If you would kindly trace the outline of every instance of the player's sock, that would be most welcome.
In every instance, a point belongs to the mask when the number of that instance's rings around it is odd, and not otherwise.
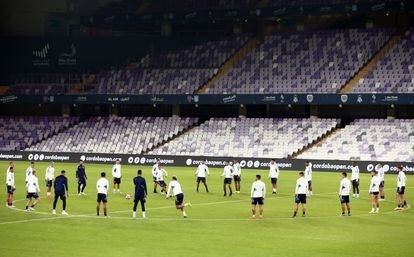
[[[382,196],[379,198],[384,199],[385,199],[385,196]]]
[[[183,217],[186,217],[187,216],[185,211],[182,211]]]
[[[293,217],[295,217],[297,215],[297,211],[294,211]]]
[[[25,207],[26,211],[28,208],[27,204]]]
[[[29,207],[34,208],[35,206],[35,204],[33,204]]]
[[[146,216],[146,212],[144,210],[142,213],[142,216],[145,220]]]
[[[406,206],[407,206],[407,204],[406,200],[404,200],[403,205]]]
[[[133,211],[133,218],[136,218],[136,211]]]
[[[105,210],[104,212],[104,216],[107,216],[107,212]]]
[[[305,211],[303,211],[302,214],[302,216],[305,216]]]

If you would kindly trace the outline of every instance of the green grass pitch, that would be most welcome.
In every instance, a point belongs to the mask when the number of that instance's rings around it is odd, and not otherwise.
[[[211,192],[207,194],[200,184],[201,193],[195,191],[195,168],[166,167],[169,174],[168,182],[172,175],[177,175],[184,191],[186,201],[190,201],[194,206],[187,209],[188,219],[183,219],[180,212],[175,209],[173,199],[166,200],[164,195],[152,193],[152,178],[149,166],[139,167],[143,169],[149,190],[147,202],[147,220],[132,219],[132,200],[127,200],[121,195],[114,195],[110,189],[109,199],[109,218],[97,218],[95,212],[96,190],[96,181],[101,171],[108,172],[111,183],[110,172],[112,165],[96,165],[85,163],[88,176],[87,196],[77,197],[76,190],[75,171],[77,164],[68,164],[56,163],[56,173],[62,169],[66,169],[69,180],[68,217],[51,215],[52,200],[46,199],[46,189],[42,182],[41,191],[42,200],[33,214],[21,211],[24,207],[24,181],[27,162],[15,162],[16,177],[15,210],[5,207],[6,188],[2,187],[0,214],[0,250],[1,256],[62,256],[92,256],[164,256],[168,257],[183,256],[219,256],[223,257],[248,256],[326,256],[401,257],[414,256],[414,247],[411,243],[414,237],[414,210],[410,209],[402,212],[394,212],[396,183],[396,175],[386,174],[386,201],[381,203],[380,214],[368,214],[370,207],[368,197],[369,174],[363,174],[361,178],[361,199],[351,199],[352,217],[339,217],[340,207],[337,193],[340,179],[339,173],[328,173],[314,172],[313,177],[314,196],[308,199],[308,210],[306,218],[291,219],[294,198],[293,196],[297,172],[281,171],[279,179],[279,190],[276,196],[270,194],[271,189],[268,180],[264,179],[267,186],[267,196],[263,220],[248,220],[251,214],[249,196],[251,184],[257,172],[267,178],[267,170],[243,170],[241,194],[223,198],[221,169],[211,169],[211,176],[207,179]],[[123,178],[120,191],[133,195],[132,178],[136,175],[137,166],[123,165]],[[414,198],[414,179],[408,175],[407,197],[409,204]],[[43,181],[47,163],[36,163],[39,181]],[[0,179],[4,184],[8,162],[0,162]],[[57,213],[61,212],[61,202],[58,202]]]

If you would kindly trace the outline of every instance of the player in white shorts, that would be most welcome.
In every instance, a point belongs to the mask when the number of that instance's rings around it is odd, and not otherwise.
[[[238,195],[240,193],[241,175],[241,166],[238,161],[239,160],[234,160],[233,167],[233,176],[235,187],[235,191]]]

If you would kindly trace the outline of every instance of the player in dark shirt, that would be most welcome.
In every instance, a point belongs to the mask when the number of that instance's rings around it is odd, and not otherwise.
[[[65,175],[65,170],[62,170],[60,175],[55,178],[54,185],[55,195],[53,205],[53,214],[56,214],[56,205],[59,198],[62,200],[63,206],[62,215],[69,215],[66,211],[66,199],[68,195],[68,181]]]
[[[86,175],[85,166],[82,160],[80,160],[79,165],[77,168],[76,175],[77,180],[78,184],[78,195],[85,195],[84,190],[86,186],[87,177]]]
[[[138,170],[137,175],[133,180],[135,187],[134,205],[133,210],[133,218],[136,218],[136,213],[138,202],[140,202],[142,211],[142,215],[144,219],[146,218],[145,209],[145,205],[147,193],[147,188],[145,179],[142,176],[142,170]]]

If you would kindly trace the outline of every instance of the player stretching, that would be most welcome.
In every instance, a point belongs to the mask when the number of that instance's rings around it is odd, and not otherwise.
[[[120,192],[121,176],[122,178],[121,167],[120,161],[118,158],[113,166],[112,170],[113,182],[113,192],[119,194]]]
[[[306,209],[306,201],[308,190],[308,180],[303,176],[305,176],[304,172],[300,172],[299,174],[299,178],[297,179],[295,191],[295,196],[294,213],[292,217],[292,218],[296,218],[297,213],[299,204],[300,202],[302,206],[302,217],[305,217]]]
[[[161,188],[161,192],[162,194],[167,193],[167,189],[166,186],[167,186],[163,178],[168,176],[168,174],[165,169],[164,170],[159,163],[157,167],[156,170],[156,180],[158,184]]]
[[[76,177],[78,184],[78,195],[85,195],[84,190],[86,186],[87,177],[86,175],[85,166],[82,159],[81,161],[80,159],[79,165],[76,172]]]
[[[146,218],[145,207],[146,198],[147,194],[147,188],[145,179],[142,176],[142,170],[138,170],[137,175],[133,180],[135,187],[134,205],[133,208],[133,218],[136,218],[136,213],[138,202],[141,204],[142,216],[144,219]]]
[[[52,214],[56,215],[56,208],[57,202],[59,198],[62,200],[62,215],[69,215],[66,211],[66,200],[69,194],[68,193],[68,181],[65,174],[66,174],[65,170],[62,170],[60,175],[56,177],[56,178],[54,182],[54,189],[55,193],[53,205],[53,209]]]
[[[308,188],[309,192],[308,191],[309,196],[312,196],[313,192],[312,191],[312,163],[308,161],[307,161],[305,165],[305,179],[306,179],[308,184]]]
[[[34,169],[28,179],[26,187],[27,187],[27,197],[28,199],[26,205],[26,211],[34,211],[34,207],[40,202],[40,199],[38,193],[40,193],[40,189],[38,181],[38,179],[36,176],[36,172]],[[33,200],[34,198],[34,202]]]
[[[272,159],[270,164],[269,167],[269,173],[268,178],[270,178],[273,190],[272,189],[272,194],[276,194],[277,192],[277,185],[279,173],[279,168],[274,159]]]
[[[233,169],[233,175],[235,186],[235,191],[238,195],[240,192],[241,174],[241,167],[238,161],[239,160],[234,160]]]
[[[383,167],[382,164],[377,164],[377,169],[378,175],[377,175],[380,180],[379,188],[380,196],[380,200],[378,201],[385,201],[385,193],[384,189],[385,183],[385,172]]]
[[[173,175],[172,180],[169,184],[168,191],[166,196],[167,200],[171,195],[171,190],[172,192],[172,193],[176,198],[175,204],[177,210],[181,210],[184,218],[187,218],[186,212],[185,212],[184,208],[191,205],[192,204],[188,203],[183,204],[184,196],[183,192],[182,191],[180,183],[177,181],[177,177]]]
[[[206,192],[209,192],[208,187],[206,181],[206,172],[210,177],[210,173],[208,168],[204,160],[201,160],[199,165],[195,173],[195,176],[197,176],[197,182],[196,191],[199,192],[199,185],[201,181],[204,185],[206,189]]]
[[[15,189],[14,171],[14,167],[13,162],[10,162],[10,165],[7,170],[6,179],[7,193],[6,202],[6,206],[9,207],[15,207],[13,204],[13,196]]]
[[[260,175],[256,175],[256,180],[252,184],[251,194],[252,214],[252,219],[256,219],[256,206],[258,203],[259,207],[259,218],[262,219],[263,217],[263,208],[266,191],[266,186],[264,185],[266,184],[261,181],[261,177]]]
[[[398,168],[397,185],[397,198],[398,206],[393,210],[404,210],[404,207],[407,205],[405,197],[405,193],[406,181],[407,179],[402,166],[398,167]]]
[[[372,210],[368,213],[379,213],[379,198],[378,200],[379,192],[379,184],[381,183],[381,179],[377,176],[377,172],[374,170],[372,171],[371,172],[371,179],[369,191],[371,199]]]
[[[102,205],[103,203],[104,216],[107,217],[107,197],[109,186],[109,181],[104,177],[106,177],[106,173],[104,172],[101,173],[101,177],[97,182],[97,193],[98,191],[97,198],[97,206],[96,208],[97,212],[97,216],[101,215],[100,214],[100,206],[102,201]]]
[[[230,193],[229,191],[229,196],[233,195],[232,194],[232,187],[231,189],[232,178],[233,170],[228,161],[227,162],[226,160],[225,165],[223,172],[221,176],[222,178],[224,175],[224,182],[223,186],[224,192],[224,196],[228,195],[227,194],[227,192],[226,187],[228,186]]]
[[[51,190],[53,182],[55,169],[54,166],[54,162],[52,161],[48,167],[46,169],[45,175],[45,179],[47,190],[47,198],[52,198]]]
[[[355,163],[356,162],[352,162],[351,170],[352,172],[351,176],[353,192],[353,198],[359,198],[359,171],[360,173],[359,168]]]
[[[153,165],[152,170],[153,180],[154,184],[154,188],[153,193],[157,193],[157,187],[158,183],[157,182],[157,168],[159,164],[160,166],[160,159],[157,158],[157,160],[155,164]]]
[[[350,192],[351,184],[350,180],[347,178],[347,174],[346,172],[342,172],[342,179],[340,183],[339,193],[338,191],[338,193],[340,198],[341,208],[342,211],[341,216],[345,216],[345,208],[346,206],[348,216],[351,216],[350,209],[350,200],[349,196]]]

